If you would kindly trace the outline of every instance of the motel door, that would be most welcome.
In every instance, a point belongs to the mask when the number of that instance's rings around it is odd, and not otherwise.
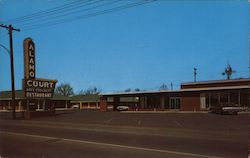
[[[170,104],[170,109],[180,109],[180,98],[178,97],[171,97],[170,99],[170,103],[169,106]]]
[[[200,96],[200,109],[206,109],[206,100],[205,93],[201,93]]]

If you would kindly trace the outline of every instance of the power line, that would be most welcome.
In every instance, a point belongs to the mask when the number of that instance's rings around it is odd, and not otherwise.
[[[73,17],[54,21],[41,24],[32,25],[22,28],[25,29],[27,31],[35,29],[37,29],[50,26],[56,25],[68,22],[76,21],[79,20],[96,16],[101,15],[118,11],[134,7],[145,4],[157,1],[158,0],[145,0],[138,2],[134,3],[130,3],[125,5],[120,6],[109,9],[104,9],[106,10],[99,11],[92,13],[82,15]]]
[[[90,6],[101,2],[104,0],[94,0],[89,3],[86,3],[72,7],[66,9],[62,9],[55,11],[50,12],[31,17],[26,19],[20,20],[14,24],[19,24],[26,25],[37,21],[41,21],[43,19],[53,18],[53,16],[57,15],[61,16],[63,15],[59,15],[65,13],[66,16],[67,14],[67,12],[72,12],[72,10],[76,10],[80,8],[82,8],[86,6]],[[22,24],[23,23],[25,24]]]
[[[83,0],[78,0],[67,4],[58,6],[47,10],[42,11],[27,15],[12,19],[6,21],[3,23],[17,23],[22,21],[25,20],[34,18],[38,16],[45,15],[49,13],[51,13],[65,9],[75,7],[73,6],[78,5],[82,3],[84,4],[85,3],[90,1],[92,0],[81,1]]]
[[[0,44],[1,47],[6,50],[6,51],[10,56],[10,51],[6,48],[8,47],[3,46],[5,45]]]
[[[47,21],[56,19],[66,17],[70,15],[74,15],[74,14],[90,10],[94,9],[108,5],[110,5],[121,1],[119,0],[115,0],[117,1],[113,1],[106,3],[91,7],[80,10],[75,11],[71,11],[71,12],[55,16],[52,15],[51,17],[47,17],[47,16],[40,18],[42,19],[37,19],[34,21],[22,24],[23,25],[18,25],[18,27],[22,27],[31,25],[32,23],[34,26],[34,23],[38,23],[39,25],[39,22],[42,23],[40,22],[44,23],[44,21]],[[103,0],[98,0],[99,2]],[[59,12],[58,14],[60,14]]]

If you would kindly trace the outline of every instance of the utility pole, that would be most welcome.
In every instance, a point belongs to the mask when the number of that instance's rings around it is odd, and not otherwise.
[[[13,29],[14,31],[18,31],[18,32],[21,30],[13,28],[12,25],[8,25],[8,26],[1,24],[0,23],[0,27],[6,28],[8,30],[9,34],[10,50],[10,57],[11,73],[11,80],[12,96],[12,118],[15,119],[16,119],[16,115],[15,102],[15,86],[14,71],[14,66],[13,51],[13,46],[12,33]]]
[[[196,82],[197,70],[197,68],[194,68],[194,82]]]

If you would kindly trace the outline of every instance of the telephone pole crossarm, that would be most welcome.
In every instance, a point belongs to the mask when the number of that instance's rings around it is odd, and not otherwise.
[[[9,32],[10,30],[10,29],[15,31],[19,31],[18,32],[22,30],[14,28],[13,29],[12,25],[7,25],[9,26],[1,24],[0,23],[0,27],[2,27],[8,29]]]

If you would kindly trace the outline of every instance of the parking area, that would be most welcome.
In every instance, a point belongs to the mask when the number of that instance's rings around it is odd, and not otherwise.
[[[117,158],[122,155],[132,157],[153,157],[150,153],[152,150],[156,157],[210,157],[214,156],[223,157],[246,157],[248,154],[248,134],[249,114],[229,115],[222,115],[207,113],[134,113],[112,112],[103,112],[92,110],[69,110],[67,111],[57,111],[54,116],[36,118],[29,120],[12,120],[6,116],[12,113],[1,113],[1,119],[0,123],[3,146],[2,155],[9,156],[13,155],[16,156],[21,154],[25,157],[41,156],[45,155],[53,157],[68,157],[73,152],[76,154],[72,157],[82,157],[80,155],[88,153],[87,157],[113,157],[109,155],[115,154]],[[15,152],[11,151],[13,150],[13,142],[19,141],[23,142],[15,147]],[[22,144],[27,144],[30,148],[23,148]],[[42,148],[45,150],[33,152],[38,148]],[[105,154],[94,154],[97,150]],[[64,154],[60,154],[62,149],[64,149]],[[131,155],[131,153],[137,153],[137,155]],[[149,154],[144,152],[149,150]],[[84,150],[81,146],[85,146]]]
[[[245,132],[248,128],[249,118],[249,114],[229,115],[221,115],[209,113],[177,113],[179,112],[172,113],[134,113],[112,112],[103,112],[92,110],[71,110],[69,111],[57,111],[55,116],[47,117],[36,118],[35,120],[48,121],[56,121],[69,123],[90,124],[102,124],[106,125],[129,126],[154,127],[165,128],[177,128],[207,130],[240,131],[244,130]]]
[[[149,113],[145,112],[144,113],[138,112],[102,112],[95,110],[62,110],[60,111],[56,111],[56,114],[54,116],[33,118],[32,120],[49,121],[56,121],[68,123],[91,124],[117,125],[130,126],[135,126],[156,127],[177,128],[181,128],[205,130],[239,130],[239,131],[248,129],[249,117],[249,113],[243,113],[236,115],[220,115],[211,113],[193,112],[168,112],[170,113],[152,112]],[[12,113],[10,112],[1,112],[0,115],[1,119],[11,119]],[[17,117],[21,114],[17,113]]]

